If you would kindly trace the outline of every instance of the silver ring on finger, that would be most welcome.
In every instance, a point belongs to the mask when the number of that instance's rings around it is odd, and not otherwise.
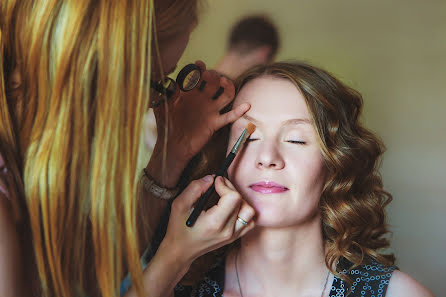
[[[248,222],[247,222],[241,218],[239,217],[237,217],[237,221],[238,221],[244,225],[247,226],[248,224]]]

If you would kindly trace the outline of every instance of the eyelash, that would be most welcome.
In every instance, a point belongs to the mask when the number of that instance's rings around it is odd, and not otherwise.
[[[307,144],[306,143],[305,141],[291,140],[287,140],[286,142],[294,144],[303,145]],[[249,138],[246,141],[246,142],[250,142],[258,140],[257,138]]]
[[[307,143],[304,141],[290,140],[286,141],[293,144],[305,145]]]
[[[252,138],[248,138],[247,140],[246,138],[246,142],[251,142],[259,139]]]

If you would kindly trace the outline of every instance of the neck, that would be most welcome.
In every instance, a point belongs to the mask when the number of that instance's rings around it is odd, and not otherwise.
[[[240,281],[243,290],[244,297],[253,296],[294,296],[298,295],[311,296],[320,296],[327,274],[328,270],[325,264],[325,255],[320,218],[318,217],[302,226],[283,228],[256,228],[242,238],[240,250],[236,251]]]
[[[259,56],[256,52],[250,53],[252,54],[243,55],[234,50],[230,50],[227,54],[223,56],[217,64],[214,69],[218,72],[224,75],[233,80],[237,78],[241,74],[248,69],[254,66],[265,62]]]

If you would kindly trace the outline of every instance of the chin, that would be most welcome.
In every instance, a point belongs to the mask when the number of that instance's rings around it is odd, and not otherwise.
[[[293,218],[287,215],[284,215],[284,211],[274,210],[270,208],[268,209],[263,209],[255,207],[257,215],[256,218],[256,226],[274,228],[283,227],[291,225],[296,218],[295,217]]]
[[[296,212],[292,213],[288,213],[282,210],[283,211],[268,209],[256,209],[257,216],[256,219],[256,226],[264,228],[282,228],[297,227],[307,225],[312,223],[320,219],[319,210],[314,210],[309,212],[303,213]]]

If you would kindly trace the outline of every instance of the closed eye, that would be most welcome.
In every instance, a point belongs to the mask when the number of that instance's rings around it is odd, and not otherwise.
[[[248,137],[250,138],[246,139],[246,142],[250,142],[258,140],[258,138],[254,138]]]
[[[307,143],[305,141],[293,140],[288,140],[285,142],[288,142],[294,144],[298,144],[303,145]]]

